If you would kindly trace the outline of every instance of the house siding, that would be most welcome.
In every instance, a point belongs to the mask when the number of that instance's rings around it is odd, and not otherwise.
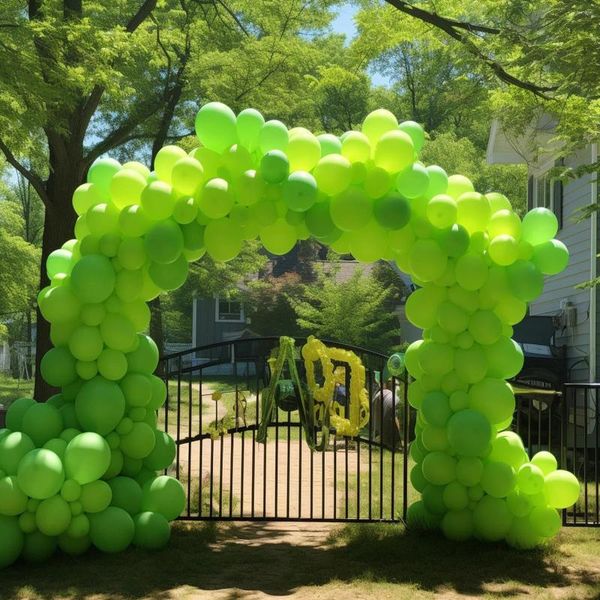
[[[590,291],[573,287],[590,279],[591,273],[590,255],[591,251],[591,223],[589,219],[577,222],[578,212],[581,208],[591,203],[591,188],[592,176],[588,174],[565,184],[563,198],[563,226],[556,236],[569,248],[570,260],[568,268],[561,274],[546,278],[543,295],[531,304],[529,312],[533,315],[559,315],[561,300],[565,299],[571,302],[577,309],[576,326],[557,330],[556,335],[556,344],[567,346],[567,357],[568,379],[572,381],[587,381],[589,377],[590,327]],[[574,167],[590,163],[591,153],[589,147],[566,161],[568,166]]]
[[[196,345],[201,346],[223,341],[225,334],[244,330],[247,325],[243,322],[235,322],[231,323],[223,322],[216,322],[215,317],[215,298],[198,298],[197,303],[196,320],[195,324],[196,328]]]

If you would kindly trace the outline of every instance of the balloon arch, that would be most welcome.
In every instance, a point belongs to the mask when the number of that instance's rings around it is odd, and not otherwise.
[[[75,237],[49,256],[46,266],[51,284],[38,294],[41,313],[51,324],[52,349],[40,361],[43,378],[61,391],[42,404],[25,397],[10,405],[6,429],[0,433],[0,568],[21,557],[34,561],[46,560],[57,547],[70,554],[80,554],[92,545],[105,552],[119,552],[132,544],[153,550],[169,542],[170,525],[184,507],[184,490],[176,479],[155,474],[170,466],[175,456],[174,440],[157,428],[157,412],[167,397],[164,383],[153,374],[159,357],[155,343],[144,333],[149,324],[148,300],[185,283],[189,263],[207,254],[219,262],[235,258],[245,241],[258,237],[269,253],[286,254],[299,239],[313,238],[361,261],[392,260],[419,285],[406,304],[407,317],[425,334],[406,351],[406,367],[413,378],[408,399],[418,411],[415,440],[410,447],[412,484],[423,497],[408,508],[409,526],[440,529],[449,539],[505,540],[513,546],[529,548],[556,534],[562,524],[558,510],[576,501],[580,487],[574,475],[557,469],[557,460],[546,451],[529,458],[520,438],[508,430],[515,407],[514,393],[505,380],[517,374],[523,365],[522,351],[511,339],[513,325],[524,319],[528,303],[542,293],[544,275],[560,273],[569,261],[566,247],[554,238],[558,224],[552,212],[538,207],[520,220],[503,194],[476,192],[470,180],[417,160],[425,139],[423,128],[411,121],[399,123],[390,111],[379,109],[366,116],[360,131],[316,136],[300,126],[289,130],[278,120],[265,121],[259,112],[250,108],[236,115],[224,104],[210,102],[199,111],[195,126],[201,146],[188,153],[176,146],[166,146],[157,154],[154,173],[138,162],[119,163],[109,157],[97,160],[72,198],[77,215]]]

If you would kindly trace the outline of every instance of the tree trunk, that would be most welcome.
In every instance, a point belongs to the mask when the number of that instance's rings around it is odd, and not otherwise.
[[[50,175],[46,183],[47,202],[45,211],[40,276],[40,290],[49,285],[45,266],[48,255],[74,236],[74,227],[77,217],[72,205],[72,197],[76,187],[82,183],[85,167],[80,153],[77,157],[77,151],[70,153],[66,159],[50,149]],[[35,391],[33,396],[39,401],[44,401],[57,391],[42,379],[40,368],[40,362],[43,356],[52,346],[49,335],[50,331],[49,323],[43,318],[38,307],[36,307],[37,315]]]

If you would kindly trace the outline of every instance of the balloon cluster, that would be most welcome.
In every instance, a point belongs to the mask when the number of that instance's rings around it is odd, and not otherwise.
[[[304,128],[287,129],[279,120],[267,121],[253,108],[235,114],[222,103],[205,104],[195,119],[200,146],[189,153],[174,145],[158,151],[153,173],[140,163],[101,158],[90,167],[87,181],[74,192],[75,238],[48,256],[46,267],[51,283],[37,298],[43,317],[50,322],[53,347],[40,361],[43,378],[61,391],[44,404],[24,398],[12,403],[0,436],[0,568],[20,557],[44,561],[58,547],[74,555],[93,545],[105,552],[118,552],[132,543],[144,548],[159,548],[169,540],[169,521],[180,515],[186,499],[177,480],[155,474],[169,467],[175,456],[174,440],[157,428],[157,412],[167,397],[164,383],[154,374],[159,356],[154,342],[142,333],[149,327],[148,301],[185,283],[189,263],[207,254],[219,262],[235,258],[245,241],[258,238],[272,254],[286,254],[299,239],[314,238],[362,261],[393,260],[421,287],[407,301],[407,317],[424,331],[424,339],[408,347],[405,364],[415,381],[410,387],[410,401],[418,410],[411,479],[423,498],[409,509],[410,522],[440,528],[451,538],[507,539],[511,544],[528,547],[555,533],[561,523],[556,510],[574,503],[580,490],[576,477],[557,469],[553,458],[544,452],[529,460],[519,437],[507,431],[515,405],[512,390],[504,380],[518,373],[524,357],[511,338],[512,326],[524,317],[527,304],[542,292],[543,275],[559,273],[567,264],[568,251],[554,236],[558,227],[553,213],[537,208],[520,220],[502,194],[478,194],[469,179],[417,160],[425,138],[422,128],[412,121],[400,123],[385,109],[367,115],[360,131],[316,136]]]

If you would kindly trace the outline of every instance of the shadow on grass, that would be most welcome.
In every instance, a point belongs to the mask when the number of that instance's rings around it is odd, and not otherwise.
[[[20,563],[0,573],[0,598],[85,598],[91,596],[115,599],[170,598],[200,590],[212,592],[234,588],[231,597],[242,598],[258,592],[278,596],[291,594],[299,587],[337,583],[372,582],[415,586],[424,591],[452,591],[473,596],[499,597],[524,594],[531,588],[565,587],[575,583],[592,586],[598,585],[597,572],[579,569],[576,578],[560,561],[567,556],[556,549],[520,552],[498,545],[484,545],[476,543],[456,544],[432,535],[415,534],[394,526],[349,526],[336,531],[324,543],[322,534],[316,544],[295,544],[285,527],[269,527],[259,523],[235,524],[228,526],[179,524],[175,527],[171,544],[163,551],[153,554],[132,549],[121,555],[104,555],[93,551],[77,559],[58,555],[45,565],[35,566]],[[302,531],[302,524],[290,526],[290,530]],[[503,587],[496,592],[490,590],[495,584]]]

